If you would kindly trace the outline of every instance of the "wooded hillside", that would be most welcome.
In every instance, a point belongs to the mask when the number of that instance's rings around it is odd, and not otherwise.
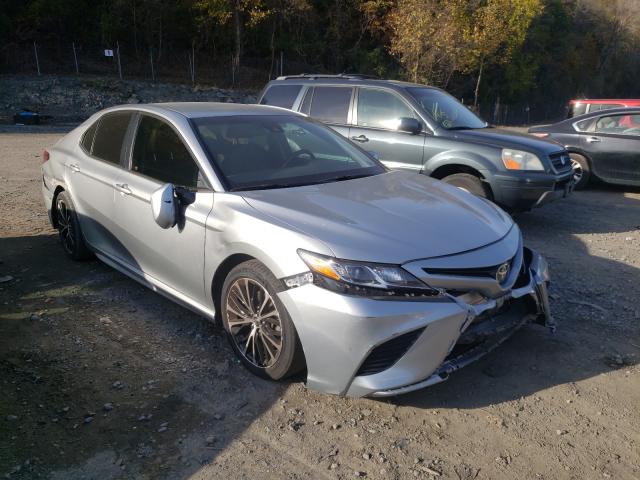
[[[125,76],[210,83],[258,88],[279,73],[322,72],[359,72],[442,86],[469,104],[478,103],[486,116],[500,112],[500,105],[511,105],[522,114],[536,111],[536,116],[553,115],[567,99],[581,96],[604,97],[640,97],[640,1],[632,0],[161,0],[5,0],[0,13],[0,70],[4,73],[35,73],[35,52],[42,73],[100,73],[102,69],[117,75],[114,58],[104,58],[104,49],[121,50],[121,70]]]

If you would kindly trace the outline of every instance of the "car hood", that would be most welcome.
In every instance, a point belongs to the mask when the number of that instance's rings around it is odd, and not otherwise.
[[[512,219],[493,204],[447,184],[415,173],[394,171],[374,176],[325,184],[279,189],[243,192],[242,196],[252,207],[285,223],[297,230],[326,244],[337,258],[385,263],[401,264],[411,260],[448,255],[475,249],[497,241],[506,235],[514,225]]]
[[[460,140],[477,143],[484,145],[505,148],[518,149],[531,152],[537,154],[548,155],[562,151],[563,149],[560,145],[554,142],[532,137],[526,134],[495,128],[484,128],[482,129],[466,130],[456,131],[455,136]]]

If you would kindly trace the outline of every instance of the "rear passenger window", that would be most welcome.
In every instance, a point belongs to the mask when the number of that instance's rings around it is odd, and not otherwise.
[[[91,154],[91,151],[93,143],[95,132],[97,128],[98,121],[96,121],[86,130],[82,137],[81,144],[82,148],[87,154]]]
[[[194,189],[204,185],[203,181],[199,182],[199,169],[186,147],[178,135],[169,124],[159,119],[144,115],[141,120],[137,130],[132,159],[132,170],[150,177],[164,183],[169,183]]]
[[[268,88],[263,97],[260,103],[264,105],[268,105],[291,109],[302,87],[301,85],[275,85]]]
[[[132,116],[132,112],[117,112],[104,115],[99,122],[95,136],[91,153],[95,157],[113,164],[120,164],[121,153],[123,141]]]
[[[351,87],[315,87],[310,112],[310,116],[314,118],[328,123],[343,124],[347,123],[348,112],[353,90]]]

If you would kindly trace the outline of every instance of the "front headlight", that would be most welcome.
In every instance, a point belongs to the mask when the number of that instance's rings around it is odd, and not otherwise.
[[[438,296],[440,292],[428,286],[399,266],[342,260],[298,249],[298,254],[311,270],[316,285],[341,293],[346,294],[375,297],[395,297]]]
[[[509,149],[502,149],[502,160],[505,167],[510,170],[519,170],[540,171],[545,170],[538,156],[532,153],[524,151]]]

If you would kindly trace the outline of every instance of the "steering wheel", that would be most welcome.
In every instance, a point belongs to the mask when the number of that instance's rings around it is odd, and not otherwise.
[[[620,133],[630,135],[636,135],[640,134],[640,127],[633,127],[631,128],[626,129]]]
[[[304,155],[311,157],[308,159],[312,160],[316,160],[315,156],[310,150],[306,149],[300,149],[292,154],[282,165],[281,168],[287,167],[290,163],[292,163],[294,160],[299,159]]]

